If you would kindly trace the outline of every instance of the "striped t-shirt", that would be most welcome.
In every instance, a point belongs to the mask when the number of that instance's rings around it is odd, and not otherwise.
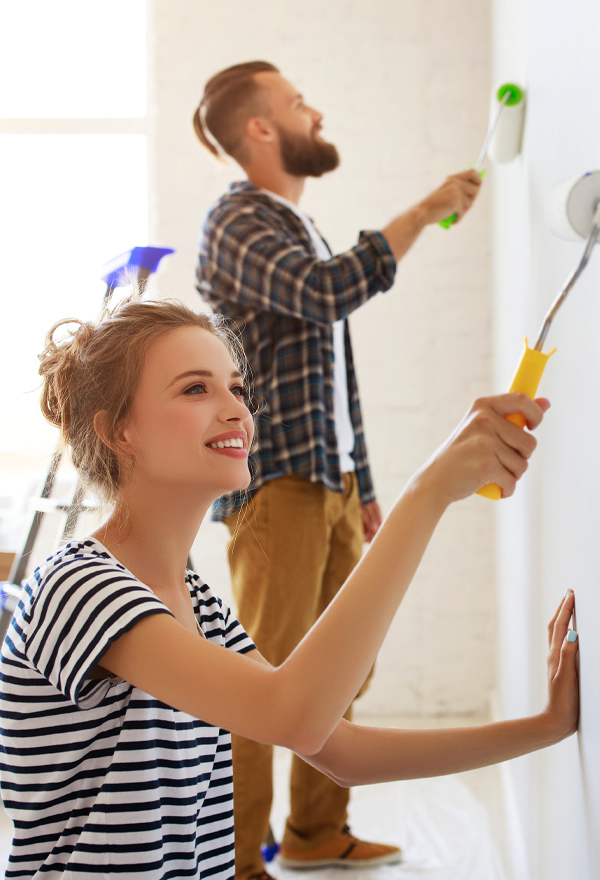
[[[28,581],[2,647],[0,662],[0,777],[3,803],[15,826],[6,878],[134,877],[146,880],[208,877],[222,880],[234,876],[233,797],[230,735],[159,701],[115,676],[100,680],[87,678],[112,642],[149,614],[171,613],[150,589],[139,581],[95,539],[69,543],[40,566]],[[254,645],[225,605],[190,571],[186,577],[196,617],[205,638],[242,653],[252,650]],[[190,670],[202,687],[202,670]]]

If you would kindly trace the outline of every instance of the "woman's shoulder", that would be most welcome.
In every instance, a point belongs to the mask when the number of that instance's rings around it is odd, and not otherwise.
[[[56,610],[64,610],[64,603],[85,595],[89,597],[104,598],[123,593],[147,594],[157,602],[159,601],[148,587],[141,582],[98,541],[92,536],[69,542],[58,549],[36,568],[32,575],[24,582],[24,605],[32,609],[40,605],[45,606],[49,603],[56,606]]]
[[[120,563],[97,541],[91,537],[86,537],[79,540],[69,542],[58,549],[50,555],[36,568],[31,576],[27,579],[26,583],[35,593],[45,582],[59,578],[66,579],[86,570],[97,573],[113,571],[128,574],[126,568]]]

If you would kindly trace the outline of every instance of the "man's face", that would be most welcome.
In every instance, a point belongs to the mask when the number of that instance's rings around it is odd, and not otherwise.
[[[323,116],[316,110],[308,106],[293,85],[286,80],[278,73],[266,72],[257,75],[257,79],[267,89],[271,123],[275,125],[279,136],[280,153],[284,169],[289,174],[302,177],[309,176],[318,177],[336,168],[340,161],[336,147],[322,138],[320,133]]]

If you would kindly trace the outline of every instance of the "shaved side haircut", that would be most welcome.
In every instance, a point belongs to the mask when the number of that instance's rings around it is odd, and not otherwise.
[[[243,159],[242,143],[246,122],[253,116],[265,114],[266,107],[262,94],[263,90],[254,77],[256,73],[269,72],[279,73],[279,69],[269,62],[261,61],[253,61],[232,66],[216,74],[206,83],[201,101],[193,117],[194,130],[201,143],[217,158],[223,158],[220,150],[237,160]]]

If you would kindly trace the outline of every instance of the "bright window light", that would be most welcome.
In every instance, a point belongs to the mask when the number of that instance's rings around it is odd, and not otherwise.
[[[98,317],[104,290],[98,270],[104,262],[135,245],[147,244],[147,141],[144,135],[55,135],[0,135],[0,240],[2,244],[2,344],[0,348],[0,397],[4,414],[0,443],[0,452],[45,453],[53,448],[56,436],[39,413],[38,396],[37,353],[42,349],[45,333],[56,320],[71,316],[84,320]]]
[[[103,0],[99,3],[88,0],[0,0],[0,116],[12,118],[93,118],[143,117],[146,111],[146,0]]]

